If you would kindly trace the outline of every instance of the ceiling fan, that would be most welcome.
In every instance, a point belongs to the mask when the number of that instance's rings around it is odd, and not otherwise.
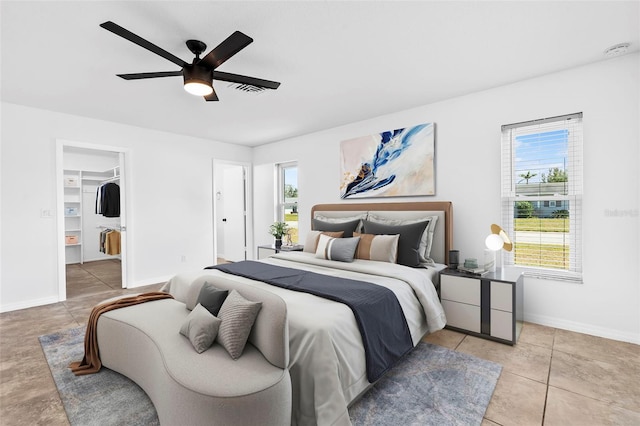
[[[126,80],[131,80],[177,76],[183,76],[185,91],[198,96],[203,96],[206,101],[219,101],[218,97],[213,87],[212,80],[218,80],[239,84],[238,89],[252,92],[278,88],[281,83],[273,81],[235,74],[217,71],[218,67],[253,41],[253,39],[237,30],[202,58],[199,57],[206,49],[206,44],[198,40],[186,40],[187,47],[195,56],[192,63],[188,63],[172,54],[111,21],[107,21],[99,25],[103,28],[114,33],[168,60],[181,67],[180,71],[172,71],[126,74],[116,74]]]

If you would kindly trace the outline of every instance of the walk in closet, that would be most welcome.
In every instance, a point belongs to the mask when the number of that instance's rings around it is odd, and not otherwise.
[[[64,203],[66,264],[82,263],[90,261],[119,258],[120,252],[120,239],[121,223],[119,211],[119,165],[103,171],[64,169]]]
[[[64,147],[63,160],[64,222],[65,264],[82,264],[87,262],[110,259],[119,259],[121,251],[119,234],[121,230],[122,219],[120,213],[120,194],[121,174],[120,157],[118,152],[70,147]]]

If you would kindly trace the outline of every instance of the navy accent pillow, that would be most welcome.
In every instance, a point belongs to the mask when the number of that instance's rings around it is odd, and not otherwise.
[[[199,303],[211,313],[212,315],[217,316],[219,311],[221,307],[228,295],[228,290],[222,290],[215,287],[209,283],[205,282],[200,291],[197,301]]]
[[[347,222],[335,223],[322,221],[317,219],[313,219],[313,230],[322,231],[336,232],[343,231],[343,238],[348,238],[353,237],[353,233],[356,229],[360,223],[360,219],[355,220]]]
[[[420,244],[423,233],[430,221],[419,222],[405,225],[388,225],[364,220],[363,232],[367,234],[388,235],[399,234],[398,249],[398,254],[397,263],[407,266],[413,267],[420,266]]]

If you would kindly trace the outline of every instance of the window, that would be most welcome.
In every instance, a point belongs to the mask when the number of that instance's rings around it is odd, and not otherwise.
[[[514,242],[514,250],[505,257],[505,266],[513,265],[525,267],[527,274],[539,277],[581,282],[582,264],[581,239],[582,159],[582,113],[567,115],[502,126],[502,208],[503,226]]]
[[[297,171],[298,173],[297,163],[294,162],[290,163],[285,163],[277,165],[278,177],[278,215],[277,220],[287,222],[289,229],[289,236],[290,240],[285,237],[284,242],[294,244],[298,243],[298,184]]]

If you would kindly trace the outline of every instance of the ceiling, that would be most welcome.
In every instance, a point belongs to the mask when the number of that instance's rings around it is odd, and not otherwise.
[[[227,2],[115,1],[1,1],[0,6],[1,20],[1,97],[2,101],[224,142],[255,146],[407,109],[557,71],[607,59],[602,51],[620,42],[631,42],[631,53],[640,47],[639,1],[507,1],[319,2],[231,1]],[[237,29],[252,37],[255,41],[221,66],[218,70],[282,82],[280,88],[255,94],[240,91],[223,82],[213,81],[220,102],[208,102],[184,92],[180,76],[127,82],[114,74],[180,70],[176,65],[98,26],[109,19],[190,63],[193,57],[184,44],[187,39],[203,40],[210,50]]]

